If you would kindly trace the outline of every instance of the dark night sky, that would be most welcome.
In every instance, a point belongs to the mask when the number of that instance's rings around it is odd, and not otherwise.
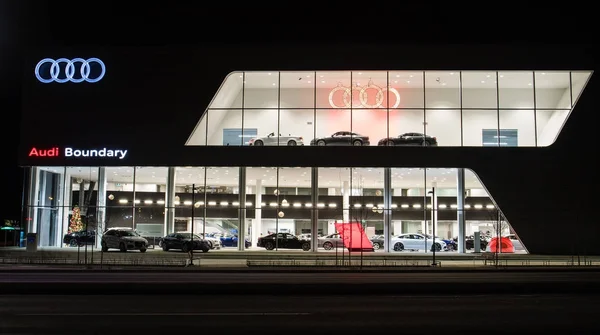
[[[20,88],[19,75],[21,58],[28,48],[38,45],[122,45],[216,44],[231,43],[290,45],[305,44],[308,50],[326,44],[349,45],[358,41],[372,43],[376,51],[376,43],[428,44],[485,44],[500,43],[527,44],[532,47],[553,43],[587,43],[587,46],[574,46],[598,59],[597,46],[592,45],[595,18],[584,8],[555,8],[549,7],[529,9],[501,4],[505,7],[459,8],[453,6],[409,5],[394,6],[382,1],[378,4],[371,2],[373,8],[353,7],[345,3],[325,9],[322,4],[312,6],[306,2],[282,2],[281,8],[269,7],[265,10],[252,6],[247,2],[233,13],[233,3],[207,6],[190,5],[199,2],[179,1],[182,5],[172,5],[177,1],[161,2],[137,2],[115,1],[93,2],[55,1],[34,0],[0,0],[0,76],[1,80],[0,109],[3,142],[2,181],[4,197],[0,218],[18,218],[20,214],[22,179],[17,163],[18,128],[17,121],[20,111]],[[582,142],[592,141],[596,115],[576,118]],[[566,164],[577,162],[584,165],[597,155],[593,146],[589,144],[590,151],[584,154],[579,147],[574,150],[572,159],[565,159]],[[585,110],[597,111],[595,102]],[[581,177],[573,182],[584,182],[586,178]]]

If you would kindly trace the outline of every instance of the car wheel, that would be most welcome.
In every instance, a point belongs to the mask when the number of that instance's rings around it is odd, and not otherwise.
[[[441,250],[441,245],[439,243],[435,243],[433,246],[432,244],[431,251],[434,251],[434,247],[436,252],[442,251]]]
[[[325,146],[326,144],[327,143],[323,140],[318,140],[317,142],[317,146]]]
[[[428,146],[431,144],[427,141],[423,141],[422,144],[422,146]]]
[[[202,248],[202,252],[206,253],[209,252],[209,249],[207,248],[203,249]]]
[[[256,146],[263,146],[264,144],[262,140],[256,140],[253,145]]]
[[[358,140],[354,140],[353,142],[353,146],[361,146],[363,145],[362,141]]]
[[[386,141],[385,145],[388,146],[395,146],[395,145],[394,141],[393,141],[387,140],[389,141]]]
[[[71,239],[73,240],[70,240],[69,245],[71,247],[77,247],[78,245],[77,241],[75,239]]]
[[[119,250],[122,252],[126,252],[127,250],[127,249],[124,243],[121,242],[119,246]]]
[[[145,253],[147,250],[147,248],[143,247],[138,250],[142,253]]]
[[[374,242],[373,245],[373,249],[376,250],[380,249],[381,246],[380,245],[378,242]]]
[[[109,248],[107,246],[105,242],[101,242],[101,248],[102,252],[107,252]]]
[[[274,244],[271,242],[266,242],[265,245],[265,249],[268,250],[273,250],[274,248]]]
[[[404,249],[404,245],[401,243],[399,242],[395,244],[393,249],[395,250],[393,251],[403,251]]]
[[[291,140],[286,144],[289,146],[295,146],[297,145],[296,141],[292,140]]]
[[[162,250],[166,252],[167,251],[169,251],[169,248],[166,243],[163,242],[162,245]]]
[[[323,244],[323,248],[326,250],[332,250],[333,248],[333,244],[330,242],[326,242]]]
[[[310,243],[306,242],[302,244],[302,250],[304,251],[308,251],[312,248],[311,247]]]

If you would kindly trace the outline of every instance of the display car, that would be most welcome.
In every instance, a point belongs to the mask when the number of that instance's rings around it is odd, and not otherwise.
[[[327,137],[322,137],[311,140],[310,145],[325,146],[331,145],[334,146],[343,146],[347,145],[358,146],[366,146],[370,145],[369,137],[364,135],[348,131],[339,131]]]
[[[326,250],[331,250],[335,248],[344,247],[344,244],[341,236],[339,233],[335,233],[319,238],[318,239],[318,247],[323,248]]]
[[[447,246],[445,242],[438,238],[436,238],[434,243],[433,239],[429,238],[422,234],[416,233],[409,233],[407,234],[401,234],[397,236],[393,236],[390,243],[394,251],[413,250],[432,250],[438,251],[447,250]]]
[[[201,238],[205,240],[209,243],[210,247],[210,249],[220,249],[221,247],[221,242],[220,238],[212,237],[207,235],[206,237],[203,233],[199,233],[200,238]]]
[[[227,234],[220,237],[221,246],[226,247],[237,247],[238,245],[238,235],[231,235]],[[251,247],[251,243],[250,240],[246,239],[245,242],[245,247],[247,248]]]
[[[118,249],[122,252],[125,252],[129,250],[138,250],[143,253],[147,250],[148,241],[142,237],[134,230],[130,228],[109,228],[103,235],[101,241],[101,246],[103,253],[111,249]]]
[[[96,231],[92,230],[87,231],[81,231],[68,233],[64,235],[63,239],[63,243],[68,245],[72,247],[80,247],[86,245],[91,245],[95,244],[96,238]]]
[[[378,146],[438,146],[437,138],[421,133],[412,133],[406,133],[399,135],[396,137],[389,137],[381,139],[378,143]]]
[[[370,240],[372,243],[374,251],[380,249],[384,247],[384,236],[382,235],[375,235],[371,237]]]
[[[272,250],[276,248],[287,249],[301,249],[305,251],[309,251],[311,249],[311,245],[310,241],[300,239],[296,236],[292,234],[288,233],[274,233],[269,235],[259,238],[257,242],[257,247],[263,247],[267,250]]]
[[[474,249],[474,242],[475,244],[474,236],[466,236],[465,239],[465,249],[470,250]],[[487,239],[482,236],[480,239],[480,250],[482,251],[486,250],[488,243]],[[459,240],[456,236],[455,241]]]
[[[168,251],[171,249],[176,249],[180,250],[184,252],[189,252],[193,245],[193,250],[200,250],[203,252],[208,252],[211,248],[209,242],[200,236],[196,234],[186,233],[174,233],[166,235],[160,242],[160,245],[163,251]]]
[[[264,137],[259,137],[250,139],[248,143],[251,146],[275,146],[282,145],[293,146],[304,145],[303,137],[299,136],[293,136],[290,134],[287,136],[282,136],[280,133],[278,137],[273,132]]]

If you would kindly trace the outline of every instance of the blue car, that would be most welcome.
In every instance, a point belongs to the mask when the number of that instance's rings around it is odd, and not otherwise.
[[[227,236],[222,236],[220,237],[221,245],[224,247],[237,247],[238,245],[238,236],[236,235],[225,235]],[[245,247],[248,248],[251,246],[251,242],[247,239],[245,242]]]

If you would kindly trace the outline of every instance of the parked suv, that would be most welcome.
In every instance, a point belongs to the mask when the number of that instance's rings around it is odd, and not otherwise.
[[[143,253],[147,251],[148,242],[145,238],[141,237],[137,232],[130,228],[110,228],[102,235],[101,243],[102,251],[105,252],[111,249],[118,249],[122,252],[125,252],[129,250],[138,250]]]

